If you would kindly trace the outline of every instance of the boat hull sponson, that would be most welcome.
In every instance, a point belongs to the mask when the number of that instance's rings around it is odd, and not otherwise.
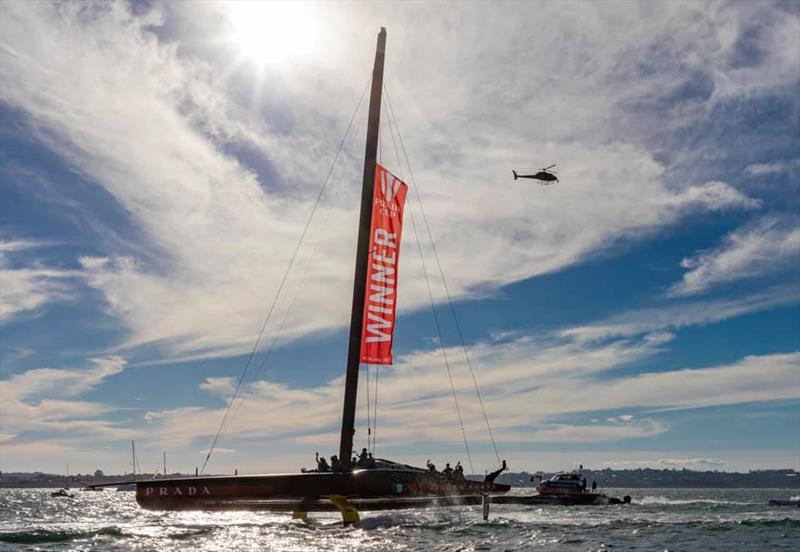
[[[438,473],[383,469],[357,470],[350,473],[311,473],[268,475],[224,476],[172,479],[160,479],[136,482],[136,500],[141,507],[154,510],[275,510],[298,509],[298,505],[308,506],[310,511],[316,502],[329,495],[342,495],[373,503],[376,507],[370,509],[388,509],[444,498],[446,502],[458,497],[505,493],[511,488],[507,485],[460,479],[449,479]]]

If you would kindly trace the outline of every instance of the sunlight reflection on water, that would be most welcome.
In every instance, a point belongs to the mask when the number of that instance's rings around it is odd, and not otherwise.
[[[800,509],[768,508],[767,499],[789,497],[793,492],[757,490],[721,491],[697,490],[624,490],[635,498],[632,507],[532,507],[509,505],[493,506],[490,521],[482,521],[480,507],[410,510],[386,512],[362,512],[363,527],[343,527],[337,513],[314,513],[308,521],[292,520],[288,514],[249,512],[156,512],[139,509],[133,494],[108,490],[101,493],[77,492],[75,499],[51,499],[49,489],[0,489],[0,550],[160,550],[169,551],[204,550],[322,550],[329,552],[344,550],[604,550],[608,549],[677,550],[703,548],[707,550],[753,549],[792,549],[800,537]]]

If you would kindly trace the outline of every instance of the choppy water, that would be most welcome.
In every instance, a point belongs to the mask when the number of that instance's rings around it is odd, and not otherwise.
[[[0,550],[156,550],[160,551],[187,550],[377,550],[545,550],[570,551],[625,550],[800,550],[800,508],[771,507],[766,504],[769,498],[790,498],[799,491],[763,490],[708,490],[618,489],[608,493],[619,496],[630,494],[635,502],[629,506],[586,507],[493,505],[488,523],[482,520],[480,507],[421,509],[398,512],[362,512],[362,527],[343,528],[337,514],[313,514],[310,522],[291,520],[288,514],[248,513],[152,512],[139,509],[131,492],[77,492],[74,499],[51,499],[49,489],[0,489]]]

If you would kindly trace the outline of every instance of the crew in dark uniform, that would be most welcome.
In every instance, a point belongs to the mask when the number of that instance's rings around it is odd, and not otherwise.
[[[446,463],[446,467],[443,469],[442,473],[445,477],[449,479],[452,478],[453,473],[454,471],[452,467],[451,467],[449,463]]]
[[[507,465],[505,460],[502,460],[502,467],[497,470],[492,472],[485,476],[484,482],[493,483],[497,477],[501,473],[507,469]]]

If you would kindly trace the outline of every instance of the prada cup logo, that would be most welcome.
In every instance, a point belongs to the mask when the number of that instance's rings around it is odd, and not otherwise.
[[[387,202],[392,203],[401,186],[402,182],[387,171],[383,170],[381,177],[381,192]]]

